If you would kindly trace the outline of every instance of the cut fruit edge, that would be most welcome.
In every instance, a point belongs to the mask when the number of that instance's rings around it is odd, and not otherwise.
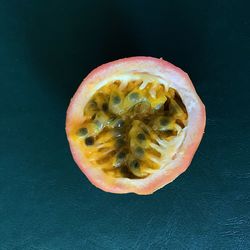
[[[79,167],[93,185],[107,192],[118,193],[125,193],[150,194],[171,182],[188,168],[203,136],[206,120],[206,116],[205,107],[197,94],[188,74],[172,64],[162,59],[140,56],[121,59],[101,65],[92,71],[83,81],[76,92],[71,101],[67,111],[66,124],[66,132],[72,154],[75,161]],[[86,104],[97,90],[111,80],[120,75],[132,74],[134,73],[146,73],[164,81],[168,86],[177,90],[187,110],[188,116],[188,123],[186,127],[186,136],[175,157],[167,166],[163,166],[157,171],[144,179],[114,178],[109,177],[101,170],[92,166],[84,156],[82,150],[74,140],[70,136],[72,129],[75,123],[79,123],[82,119],[83,114],[83,110]]]

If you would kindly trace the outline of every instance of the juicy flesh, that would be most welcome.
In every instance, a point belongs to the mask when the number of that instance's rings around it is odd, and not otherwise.
[[[98,89],[92,97],[87,103],[83,111],[83,122],[75,130],[75,134],[85,156],[90,162],[93,167],[99,168],[108,175],[113,177],[144,178],[158,170],[163,165],[165,165],[174,158],[185,136],[185,129],[188,117],[186,109],[179,95],[175,89],[167,87],[156,80],[148,82],[143,81],[143,79],[137,79],[126,82],[119,80],[115,80]]]

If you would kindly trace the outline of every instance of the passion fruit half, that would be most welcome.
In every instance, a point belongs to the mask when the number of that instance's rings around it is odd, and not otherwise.
[[[164,60],[150,57],[131,57],[107,63],[93,70],[83,81],[73,97],[67,110],[66,125],[66,132],[73,158],[82,171],[95,186],[105,191],[115,193],[126,193],[133,192],[139,194],[150,194],[169,183],[186,170],[194,155],[202,138],[205,126],[205,108],[187,74],[175,66]]]

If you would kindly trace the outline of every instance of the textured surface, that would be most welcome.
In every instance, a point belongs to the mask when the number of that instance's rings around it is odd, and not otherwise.
[[[250,249],[250,160],[249,105],[250,31],[249,8],[246,1],[205,1],[202,6],[199,1],[159,1],[157,5],[147,1],[109,1],[108,5],[103,1],[10,1],[0,0],[0,94],[0,131],[1,135],[0,156],[0,249],[54,249]],[[207,125],[205,137],[188,171],[171,184],[151,196],[115,195],[102,192],[91,185],[74,163],[70,154],[64,131],[65,112],[71,97],[84,76],[92,69],[102,63],[119,58],[134,55],[148,55],[165,58],[188,72],[207,108]]]

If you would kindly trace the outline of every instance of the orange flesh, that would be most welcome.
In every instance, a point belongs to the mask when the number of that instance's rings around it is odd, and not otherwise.
[[[169,142],[173,141],[179,137],[181,143],[181,136],[187,124],[188,116],[185,106],[176,90],[172,88],[168,88],[156,81],[146,83],[141,80],[132,80],[124,84],[119,80],[115,80],[98,89],[85,106],[83,110],[83,120],[75,125],[70,136],[80,147],[86,158],[90,161],[92,166],[100,169],[108,175],[116,178],[125,177],[133,179],[138,178],[145,178],[161,167],[161,162],[166,159],[167,150],[170,146]]]

